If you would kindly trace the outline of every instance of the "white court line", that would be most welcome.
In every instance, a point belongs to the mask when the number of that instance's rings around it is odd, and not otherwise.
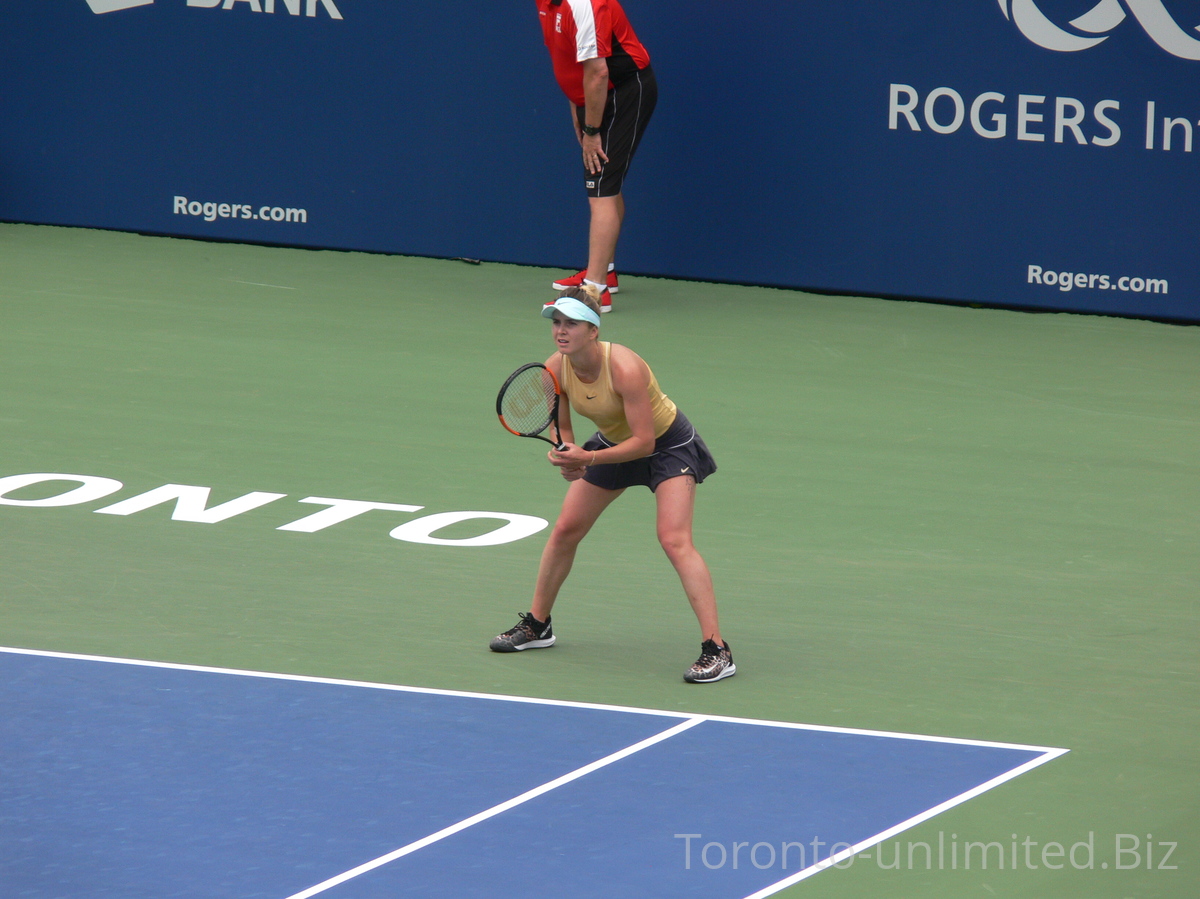
[[[886,830],[837,853],[776,883],[743,898],[745,899],[764,899],[794,884],[856,855],[864,850],[879,844],[894,836],[1025,773],[1066,753],[1067,749],[1052,749],[1046,751],[1043,755],[1029,761],[972,789],[952,798]]]
[[[296,287],[278,285],[256,282],[252,282],[233,279],[224,279],[233,283],[236,283],[252,286],[259,286],[272,288],[296,290]]]
[[[389,853],[290,896],[286,899],[306,899],[382,866],[511,809],[544,794],[651,746],[655,745],[704,722],[704,718],[696,717],[682,722],[658,734],[625,748],[546,783]]]
[[[0,653],[4,653],[185,671],[328,685],[506,702],[512,702],[687,719],[698,718],[715,722],[793,729],[829,733],[924,741],[958,745],[1052,753],[1059,755],[1068,750],[1050,747],[940,736],[734,717],[583,702],[399,685],[300,675],[215,667],[8,647],[0,646]]]
[[[835,854],[745,898],[763,899],[861,852],[954,807],[1067,753],[1068,749],[905,733],[697,714],[610,705],[407,686],[203,666],[5,647],[0,647],[0,652],[22,655],[117,664],[172,670],[240,676],[324,685],[345,686],[442,696],[535,704],[680,718],[684,719],[681,723],[646,740],[618,752],[370,862],[286,898],[305,899],[460,831],[604,766],[707,721],[762,726],[840,734],[914,740],[969,746],[1039,752],[1039,756],[999,776]]]

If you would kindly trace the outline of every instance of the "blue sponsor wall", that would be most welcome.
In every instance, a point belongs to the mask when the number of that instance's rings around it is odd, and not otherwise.
[[[654,59],[661,101],[626,188],[630,212],[618,260],[623,271],[846,292],[1200,320],[1200,0],[983,0],[833,3],[626,0],[625,6]],[[473,258],[576,268],[583,264],[586,209],[566,101],[553,82],[533,3],[421,4],[378,0],[4,0],[0,14],[0,219],[295,245]]]

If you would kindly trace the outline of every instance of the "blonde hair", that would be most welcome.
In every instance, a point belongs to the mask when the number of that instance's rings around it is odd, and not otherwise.
[[[594,294],[581,286],[564,289],[560,292],[558,298],[566,297],[573,298],[581,302],[599,316],[601,313],[601,308],[599,303]]]

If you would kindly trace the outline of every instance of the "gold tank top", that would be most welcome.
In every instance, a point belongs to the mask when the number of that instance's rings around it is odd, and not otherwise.
[[[632,437],[632,432],[625,415],[622,398],[615,391],[612,384],[610,359],[612,342],[599,342],[603,352],[601,372],[594,383],[584,383],[577,377],[568,356],[562,356],[562,388],[569,401],[573,411],[593,421],[605,439],[614,445]],[[674,421],[677,411],[675,404],[662,392],[654,375],[650,369],[648,391],[652,410],[656,439],[666,432]]]

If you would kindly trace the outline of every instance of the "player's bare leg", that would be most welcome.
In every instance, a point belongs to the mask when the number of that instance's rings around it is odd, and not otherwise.
[[[562,585],[571,570],[578,546],[604,510],[621,494],[624,490],[606,490],[581,479],[572,482],[568,490],[559,516],[543,551],[530,612],[539,621],[547,621]]]
[[[655,493],[657,508],[657,530],[660,543],[678,573],[689,602],[696,616],[702,632],[702,639],[711,640],[722,646],[724,642],[720,633],[715,593],[710,572],[704,560],[693,544],[693,522],[696,484],[691,476],[671,478],[661,483]]]

